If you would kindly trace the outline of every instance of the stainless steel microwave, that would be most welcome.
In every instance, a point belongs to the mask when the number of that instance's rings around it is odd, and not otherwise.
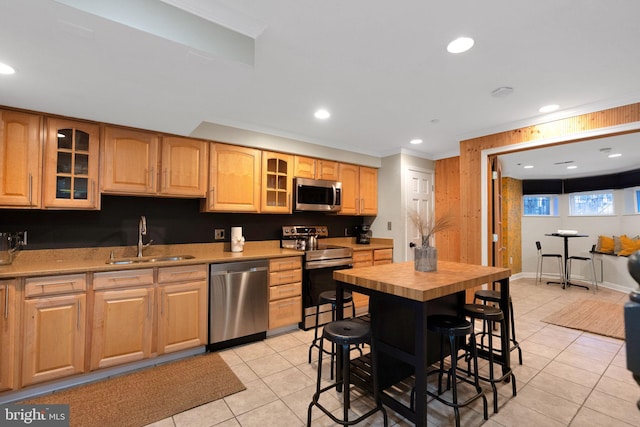
[[[307,211],[336,212],[341,210],[342,202],[342,186],[341,182],[325,180],[320,180],[304,178],[294,178],[294,211]]]

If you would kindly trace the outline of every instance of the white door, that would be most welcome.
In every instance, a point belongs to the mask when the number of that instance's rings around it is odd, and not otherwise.
[[[419,213],[426,222],[434,215],[433,206],[434,201],[433,182],[433,172],[414,170],[409,169],[407,175],[406,184],[406,212],[413,210]],[[406,234],[405,261],[414,260],[414,251],[409,245],[413,242],[416,246],[421,244],[419,233],[411,220],[407,216],[406,227]]]

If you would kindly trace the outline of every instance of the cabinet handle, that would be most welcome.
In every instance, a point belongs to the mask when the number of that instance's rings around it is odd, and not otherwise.
[[[132,276],[124,276],[112,278],[109,279],[109,281],[118,283],[118,281],[125,280],[133,279],[138,281],[140,280],[140,276],[138,275],[134,275]]]
[[[4,314],[4,318],[7,319],[8,319],[8,302],[9,304],[8,297],[8,291],[9,291],[8,287],[8,283],[5,283],[5,301]]]
[[[154,185],[154,181],[153,172],[154,168],[152,166],[150,169],[150,186],[152,189]]]
[[[359,202],[359,198],[356,198],[355,201],[355,205],[356,211],[358,210]]]
[[[167,188],[167,168],[165,168],[163,174],[162,182],[162,186],[165,192],[166,192]]]
[[[32,175],[33,174],[29,173],[28,180],[29,189],[28,190],[28,201],[30,206],[32,206]]]
[[[77,312],[77,329],[80,330],[80,326],[81,308],[81,303],[82,302],[78,301]]]
[[[363,213],[364,211],[364,203],[365,199],[363,198],[361,199],[360,200],[360,213]]]
[[[66,282],[55,282],[37,283],[33,283],[33,286],[40,286],[59,285],[72,285],[72,286],[77,282],[73,281],[68,281]]]
[[[280,307],[285,307],[298,304],[297,303],[297,301],[290,301],[292,302],[280,303],[277,305]]]
[[[193,273],[198,273],[201,271],[199,270],[185,270],[187,271],[174,272],[170,273],[170,276],[173,277],[177,277],[186,275],[190,275]]]

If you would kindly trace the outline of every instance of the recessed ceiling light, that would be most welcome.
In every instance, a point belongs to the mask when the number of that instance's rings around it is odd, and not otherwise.
[[[423,143],[423,140],[421,139],[412,139],[410,142],[410,144],[417,145]]]
[[[525,164],[524,169],[531,169],[535,167],[532,165],[526,165]]]
[[[539,109],[538,111],[542,113],[549,113],[555,111],[559,108],[559,105],[553,104],[549,104],[551,105],[546,105],[540,108]]]
[[[2,63],[0,63],[0,74],[6,75],[10,75],[15,73],[15,69],[12,67],[6,64]]]
[[[323,109],[318,109],[314,114],[315,117],[319,119],[328,119],[331,115],[327,110]]]
[[[447,51],[450,53],[462,53],[469,50],[474,44],[474,39],[467,37],[460,37],[450,42],[447,46]]]
[[[614,154],[610,154],[609,153],[608,158],[613,158],[620,157],[623,155],[620,153],[612,153]]]
[[[567,169],[577,169],[577,166],[575,165],[570,165],[572,166],[567,166]]]

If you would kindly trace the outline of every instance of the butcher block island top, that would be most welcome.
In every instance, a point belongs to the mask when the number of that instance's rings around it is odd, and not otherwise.
[[[403,262],[367,267],[334,271],[333,278],[339,281],[387,294],[422,302],[431,300],[485,284],[507,278],[512,274],[509,268],[483,266],[452,262],[438,261],[437,272],[420,272],[415,270],[413,261]]]

